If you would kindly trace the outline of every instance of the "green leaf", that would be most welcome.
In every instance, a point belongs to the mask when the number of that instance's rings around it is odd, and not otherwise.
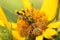
[[[60,32],[59,32],[57,37],[53,38],[56,40],[60,40]]]
[[[12,12],[9,10],[3,7],[2,7],[8,20],[11,22],[16,22],[18,17],[14,12]]]
[[[0,38],[3,40],[10,40],[11,38],[9,34],[9,31],[7,27],[5,26],[0,26]]]

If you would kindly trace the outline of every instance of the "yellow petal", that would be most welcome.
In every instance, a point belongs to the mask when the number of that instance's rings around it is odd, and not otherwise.
[[[0,20],[0,24],[1,26],[5,26],[2,20]]]
[[[40,11],[41,11],[45,13],[48,19],[48,21],[50,21],[56,16],[56,12],[58,4],[58,0],[44,0],[42,7]]]
[[[13,37],[17,39],[18,40],[25,40],[25,38],[20,36],[18,32],[16,30],[12,30],[12,33]]]
[[[55,30],[51,29],[47,28],[49,29],[46,29],[45,33],[44,31],[43,34],[44,37],[49,39],[53,37],[51,36],[57,35],[57,32]]]
[[[16,29],[17,25],[16,23],[12,23],[12,34],[15,39],[20,40],[25,40],[25,38],[20,36]]]
[[[43,40],[43,36],[42,35],[37,37],[36,36],[36,40]]]
[[[0,37],[0,40],[4,39],[1,37]]]
[[[1,5],[0,7],[0,18],[3,22],[8,28],[9,29],[10,28],[10,24],[7,19],[3,11]]]
[[[59,28],[60,26],[60,21],[56,21],[58,22],[51,23],[46,27],[53,28]]]
[[[25,8],[30,10],[32,7],[31,2],[30,4],[30,0],[22,0]]]
[[[11,22],[12,26],[12,29],[16,29],[17,25],[17,23],[15,23]]]

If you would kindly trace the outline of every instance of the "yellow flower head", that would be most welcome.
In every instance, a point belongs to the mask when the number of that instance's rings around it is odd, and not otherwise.
[[[58,0],[44,0],[42,7],[40,10],[36,9],[31,6],[31,3],[29,2],[29,0],[22,0],[25,8],[25,10],[21,10],[21,11],[17,12],[18,15],[20,16],[18,17],[17,24],[14,23],[12,23],[12,28],[16,30],[12,30],[12,34],[14,38],[16,38],[17,40],[25,40],[25,36],[29,35],[30,36],[32,37],[32,36],[36,36],[36,40],[43,40],[43,37],[47,38],[48,39],[52,38],[52,36],[57,35],[57,32],[51,28],[58,28],[60,26],[60,21],[48,24],[48,22],[55,18],[54,17],[56,16],[56,10],[57,10]],[[11,24],[9,23],[9,21],[8,22],[4,13],[0,6],[0,20],[2,20],[2,21],[0,21],[1,22],[0,25],[3,25],[3,23],[6,24],[6,26],[8,27],[9,30]],[[2,23],[3,20],[3,23]]]
[[[51,21],[55,17],[56,14],[55,13],[57,8],[57,3],[59,2],[57,0],[54,0],[54,3],[53,2],[52,0],[49,1],[48,0],[44,0],[46,3],[45,3],[42,5],[43,7],[41,8],[41,10],[36,9],[31,6],[31,3],[29,2],[29,0],[23,0],[23,3],[24,3],[26,9],[25,10],[22,10],[16,13],[18,14],[17,26],[18,25],[17,30],[20,35],[20,36],[24,37],[29,35],[30,37],[35,36],[36,37],[36,40],[39,40],[41,38],[45,37],[45,38],[49,39],[52,38],[52,36],[57,35],[57,32],[51,28],[55,28],[56,26],[55,27],[52,27],[52,25],[51,24],[48,24],[50,20]],[[52,5],[51,4],[49,5],[48,2],[51,2],[52,3]],[[53,8],[51,6],[53,6],[53,3],[55,7]],[[49,9],[51,7],[51,9]],[[48,9],[47,6],[48,6]],[[52,16],[51,13],[52,13]],[[59,24],[60,22],[59,23],[57,22]],[[47,2],[48,1],[48,2]],[[51,1],[52,1],[52,2]],[[55,3],[55,4],[54,3]],[[49,7],[50,6],[50,7]],[[52,10],[52,11],[51,11]],[[53,23],[54,24],[54,23]],[[50,26],[51,26],[51,27]]]

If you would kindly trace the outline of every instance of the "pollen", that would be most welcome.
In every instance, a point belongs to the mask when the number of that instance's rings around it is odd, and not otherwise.
[[[22,13],[22,15],[20,15],[18,14],[19,16],[18,16],[17,25],[18,25],[17,29],[19,33],[23,37],[29,35],[29,36],[38,36],[41,35],[43,33],[43,31],[47,29],[47,23],[48,23],[47,19],[44,13],[40,12],[40,10],[36,10],[35,9],[31,11],[30,10],[27,11],[27,10],[24,10],[23,11],[21,10],[21,12],[18,13]],[[24,12],[24,15],[23,15],[23,12]],[[29,15],[28,14],[29,14]],[[28,15],[28,16],[27,15]]]

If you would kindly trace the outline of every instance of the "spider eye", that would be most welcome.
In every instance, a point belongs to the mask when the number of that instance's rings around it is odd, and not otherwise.
[[[19,15],[19,12],[16,13]]]
[[[23,13],[26,13],[24,12],[26,11],[22,10]]]
[[[22,15],[22,13],[17,12],[18,15]]]

